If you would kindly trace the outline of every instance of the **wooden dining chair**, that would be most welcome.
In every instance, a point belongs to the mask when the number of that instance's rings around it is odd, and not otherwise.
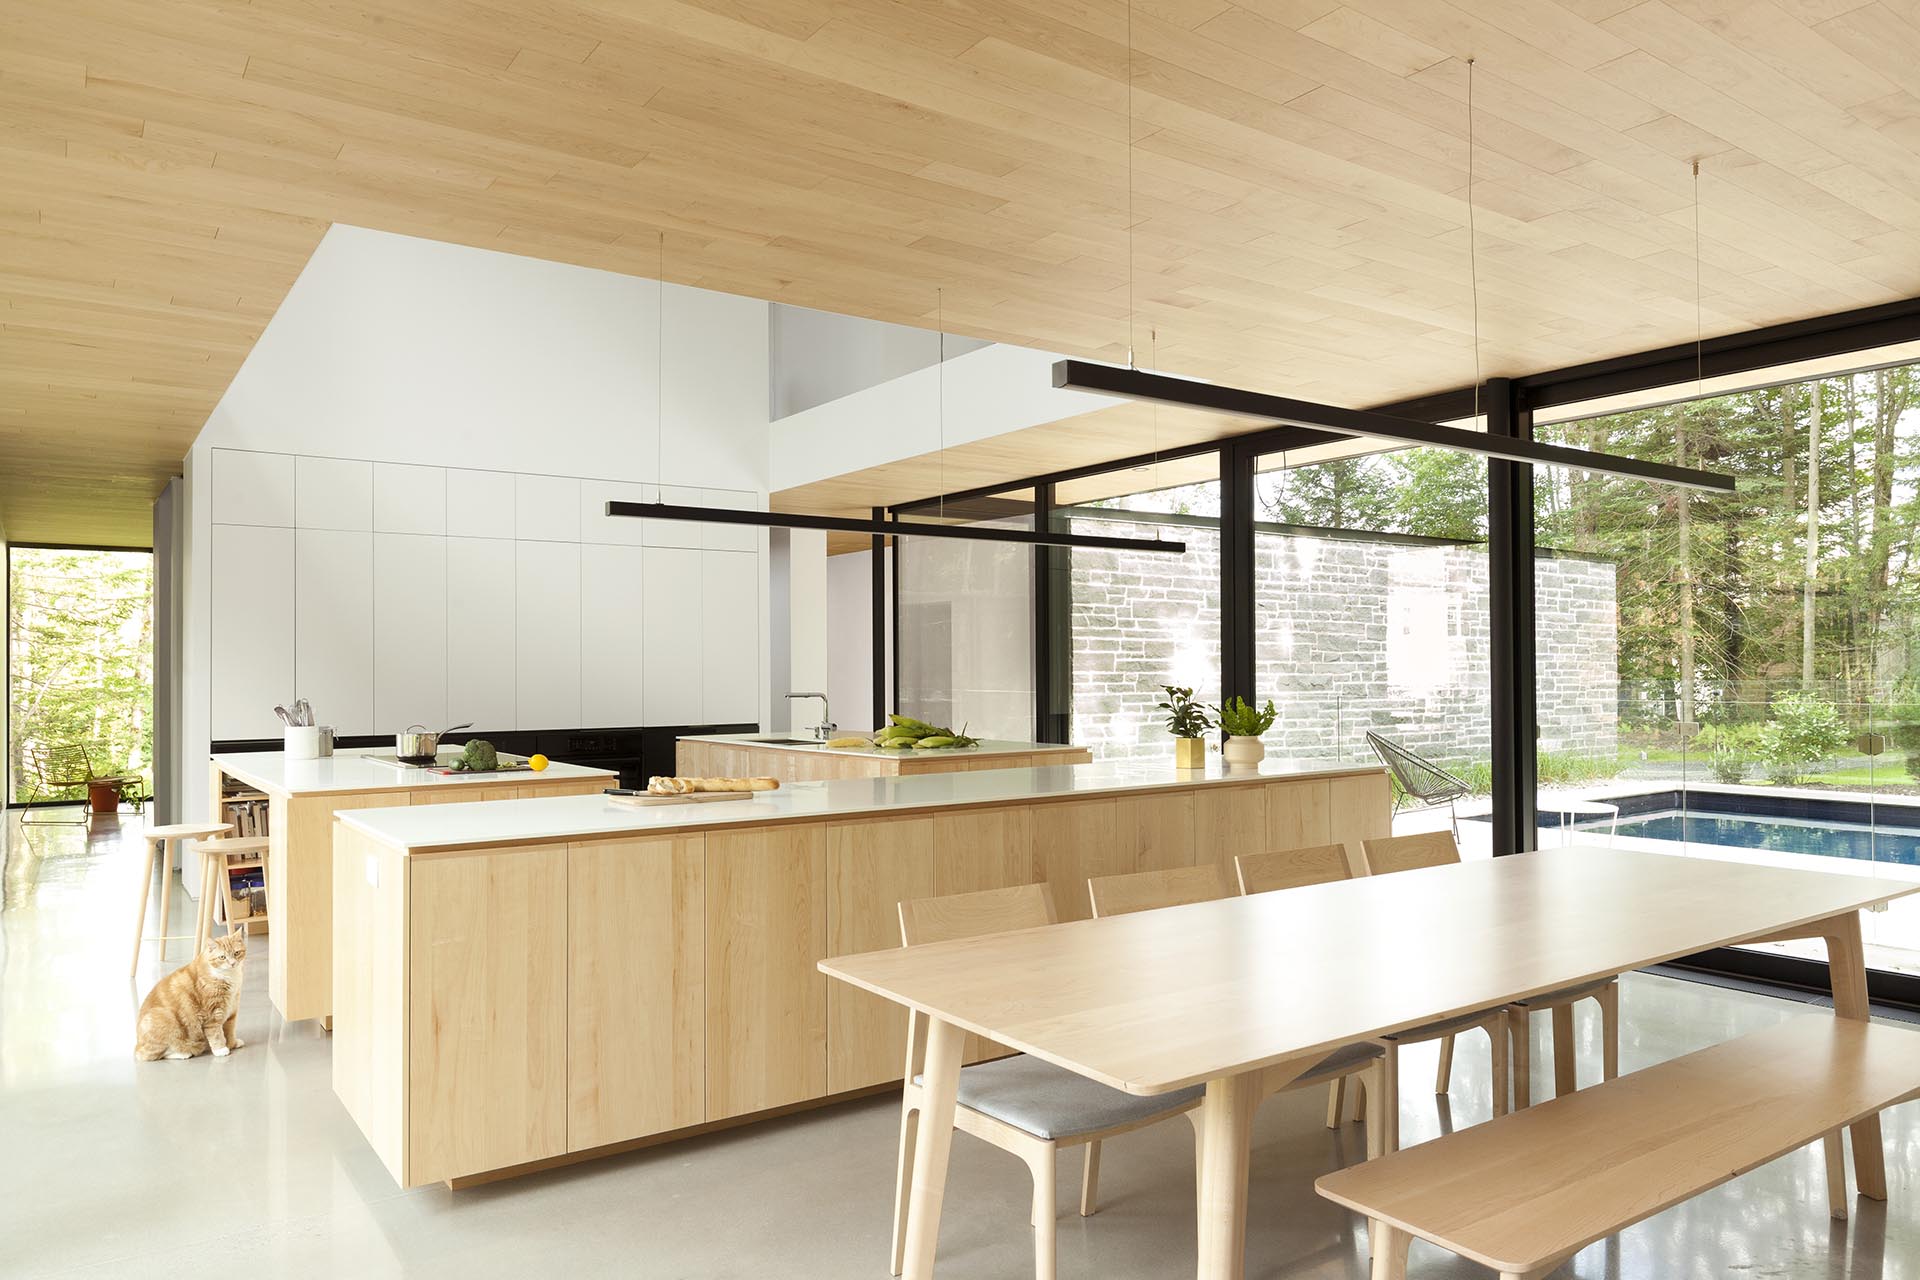
[[[1576,1004],[1591,998],[1599,1008],[1602,1025],[1602,1079],[1611,1080],[1618,1076],[1619,1032],[1618,978],[1612,977],[1539,995],[1507,1006],[1515,1108],[1530,1107],[1531,1075],[1531,1016],[1537,1013],[1551,1014],[1555,1096],[1563,1096],[1578,1088],[1573,1015]],[[1459,851],[1450,832],[1442,831],[1365,842],[1366,859],[1374,874],[1459,862]],[[1435,1092],[1446,1092],[1450,1084],[1453,1044],[1450,1036],[1442,1044]]]
[[[1481,1029],[1489,1036],[1492,1060],[1491,1085],[1493,1115],[1500,1116],[1509,1112],[1509,1018],[1507,1005],[1445,1019],[1406,1030],[1382,1041],[1388,1048],[1385,1075],[1397,1101],[1398,1051],[1403,1046],[1437,1040],[1441,1043],[1434,1093],[1444,1094],[1450,1091],[1455,1039],[1458,1034]],[[1461,857],[1451,831],[1440,831],[1372,839],[1362,842],[1367,874],[1376,876],[1457,863]],[[1397,1105],[1389,1105],[1391,1132],[1397,1148]]]
[[[1240,893],[1247,895],[1277,891],[1342,880],[1365,874],[1365,869],[1352,847],[1343,842],[1325,845],[1235,856],[1235,871]],[[1326,1128],[1339,1128],[1345,1106],[1348,1078],[1343,1075],[1329,1083]],[[1361,1094],[1356,1093],[1355,1120],[1359,1119]]]
[[[961,1068],[953,1126],[1023,1159],[1032,1173],[1035,1273],[1038,1280],[1053,1280],[1056,1275],[1056,1167],[1058,1151],[1079,1146],[1085,1149],[1080,1214],[1088,1217],[1095,1212],[1101,1141],[1185,1113],[1193,1124],[1198,1188],[1201,1085],[1153,1097],[1134,1096],[1027,1055],[1016,1055]],[[1050,888],[1041,884],[906,901],[899,904],[903,945],[910,946],[1054,924],[1056,915]],[[923,1093],[928,1016],[915,1011],[910,1014],[891,1258],[892,1275],[903,1270],[906,1222]]]
[[[1244,891],[1245,872],[1237,868],[1231,873],[1224,864],[1212,863],[1195,866],[1093,877],[1087,881],[1094,918],[1103,918],[1236,896],[1236,890]],[[1327,1128],[1338,1128],[1343,1088],[1348,1077],[1374,1081],[1374,1098],[1390,1097],[1384,1086],[1384,1049],[1376,1044],[1362,1043],[1340,1048],[1300,1075],[1282,1078],[1281,1083],[1264,1090],[1261,1097],[1327,1082],[1329,1089]],[[1318,849],[1295,851],[1304,855],[1295,865],[1295,885],[1312,882],[1296,878],[1313,868],[1334,866],[1324,855],[1329,848],[1339,853],[1338,867],[1348,867],[1342,846],[1325,846]],[[1392,1128],[1383,1115],[1369,1113],[1367,1133],[1369,1159],[1393,1149],[1384,1144]],[[1283,861],[1262,861],[1253,874],[1273,878],[1284,878]],[[1284,859],[1285,855],[1251,855],[1263,859]]]

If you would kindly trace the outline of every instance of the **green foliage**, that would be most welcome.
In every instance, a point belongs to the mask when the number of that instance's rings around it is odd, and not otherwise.
[[[1540,751],[1536,758],[1537,780],[1541,787],[1579,786],[1609,780],[1619,775],[1623,767],[1623,761],[1615,754],[1604,755],[1584,752],[1556,752]]]
[[[1703,727],[1693,740],[1692,746],[1694,753],[1704,755],[1708,769],[1716,780],[1728,784],[1737,784],[1743,780],[1748,765],[1756,759],[1760,750],[1762,729],[1759,725],[1748,723],[1735,724],[1714,724]]]
[[[1192,688],[1162,685],[1168,699],[1157,704],[1159,709],[1168,712],[1167,725],[1173,736],[1181,738],[1195,738],[1203,736],[1211,726],[1206,708],[1194,701]]]
[[[1782,695],[1773,702],[1771,719],[1759,730],[1756,754],[1771,781],[1788,786],[1802,781],[1816,762],[1836,756],[1849,743],[1846,726],[1833,704],[1810,694],[1796,692]]]
[[[492,771],[498,767],[498,759],[495,747],[488,740],[478,739],[471,739],[465,745],[457,767],[465,771],[485,772]]]
[[[145,776],[150,787],[152,758],[152,619],[151,556],[145,553],[14,547],[8,550],[10,654],[8,768],[14,798],[42,798],[36,786],[38,772],[29,761],[84,746],[96,775]],[[81,798],[82,792],[72,788],[62,798]]]
[[[1257,709],[1237,696],[1215,709],[1219,726],[1231,736],[1257,737],[1269,730],[1277,717],[1275,705],[1270,698],[1263,709]]]

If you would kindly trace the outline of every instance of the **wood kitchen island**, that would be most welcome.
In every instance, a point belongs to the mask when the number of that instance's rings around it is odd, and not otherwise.
[[[373,752],[343,752],[323,759],[289,760],[280,752],[216,754],[210,759],[211,811],[217,821],[231,821],[237,806],[257,804],[264,798],[267,815],[268,992],[274,1007],[289,1021],[331,1016],[333,878],[331,830],[334,813],[347,809],[435,805],[455,801],[505,801],[533,795],[595,794],[618,781],[611,771],[557,763],[538,773],[529,771],[463,775],[439,773],[376,759]]]
[[[676,770],[682,776],[772,776],[784,783],[1082,764],[1092,761],[1090,750],[1079,746],[983,739],[976,747],[953,749],[830,748],[817,741],[801,739],[798,734],[690,735],[677,739]]]
[[[400,1186],[469,1180],[613,1151],[885,1084],[901,1077],[906,1022],[896,1005],[825,979],[815,966],[824,957],[898,946],[897,901],[1037,881],[1051,884],[1062,920],[1088,916],[1086,877],[1385,835],[1391,829],[1388,779],[1379,767],[1272,762],[1236,773],[1100,764],[802,783],[735,801],[634,808],[594,796],[344,812],[334,822],[334,1088]],[[969,1056],[991,1056],[994,1047],[978,1041]]]

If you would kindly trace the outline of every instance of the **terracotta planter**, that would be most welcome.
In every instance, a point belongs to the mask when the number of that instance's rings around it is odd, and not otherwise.
[[[1176,768],[1184,770],[1196,770],[1205,768],[1205,739],[1197,737],[1175,739],[1176,753]]]
[[[120,785],[116,780],[90,780],[87,784],[89,807],[93,813],[100,814],[112,813],[118,810],[120,802]]]
[[[1230,736],[1221,750],[1228,769],[1250,769],[1258,765],[1265,757],[1265,745],[1259,737]]]

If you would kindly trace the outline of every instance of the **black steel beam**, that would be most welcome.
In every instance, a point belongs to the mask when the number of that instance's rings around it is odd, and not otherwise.
[[[872,725],[884,725],[888,708],[886,675],[888,663],[888,625],[886,555],[887,538],[876,534],[871,540],[871,631]],[[875,507],[872,511],[873,522],[880,523],[885,515],[885,508]]]
[[[1489,644],[1493,851],[1496,856],[1531,851],[1537,842],[1537,722],[1534,587],[1535,564],[1533,467],[1501,459],[1489,459]],[[1531,433],[1530,417],[1518,405],[1512,381],[1498,378],[1488,381],[1482,400],[1488,434],[1501,439],[1524,439]]]
[[[1362,410],[1356,410],[1085,361],[1063,360],[1053,366],[1054,386],[1154,403],[1192,408],[1345,435],[1442,448],[1523,463],[1552,465],[1715,492],[1733,492],[1733,476],[1527,440],[1494,437],[1489,434]]]
[[[794,513],[766,512],[726,508],[698,508],[671,504],[621,501],[606,502],[607,516],[781,528],[794,528],[895,537],[925,537],[1170,554],[1183,554],[1187,548],[1183,542],[1001,529],[968,525],[923,524],[896,520],[865,520]]]
[[[1067,694],[1070,687],[1070,589],[1066,580],[1072,551],[1058,546],[1043,545],[1035,547],[1032,574],[1033,615],[1034,741],[1065,744],[1069,741],[1070,723]],[[1054,492],[1051,483],[1042,482],[1034,484],[1033,522],[1037,529],[1055,529]]]
[[[1220,599],[1222,703],[1237,696],[1252,702],[1256,697],[1256,663],[1255,535],[1254,526],[1256,447],[1237,441],[1221,451],[1220,497],[1221,509]]]

